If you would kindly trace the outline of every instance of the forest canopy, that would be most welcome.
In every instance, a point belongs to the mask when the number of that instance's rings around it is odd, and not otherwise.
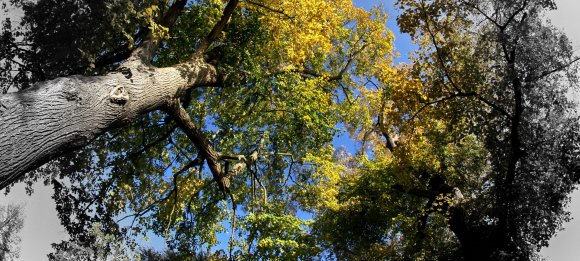
[[[0,39],[0,187],[8,190],[15,182],[43,182],[53,188],[57,212],[71,239],[55,244],[50,260],[130,260],[140,254],[143,260],[183,260],[212,259],[243,260],[527,260],[539,258],[538,252],[570,217],[565,209],[570,193],[580,181],[580,121],[570,94],[578,85],[578,59],[566,35],[552,27],[545,14],[557,6],[550,0],[397,0],[393,6],[378,6],[367,11],[349,0],[58,0],[9,0],[1,8],[21,7],[25,14],[19,23],[4,18]],[[388,19],[395,20],[400,31],[409,34],[417,49],[409,54],[409,61],[395,64],[394,28],[387,28]],[[139,248],[141,238],[153,235],[165,239],[166,255]],[[343,145],[335,140],[345,129],[351,140]],[[389,18],[386,12],[396,8],[400,15]]]

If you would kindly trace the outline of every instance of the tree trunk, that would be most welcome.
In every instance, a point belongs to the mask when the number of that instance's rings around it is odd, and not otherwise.
[[[218,76],[215,67],[201,60],[195,60],[172,67],[158,68],[148,66],[134,60],[125,64],[121,69],[104,76],[71,76],[38,83],[33,87],[20,92],[0,95],[0,189],[4,188],[29,171],[70,150],[81,148],[99,135],[109,130],[123,126],[145,113],[162,108],[172,100],[179,97],[189,88],[216,85]]]
[[[465,211],[459,206],[451,207],[448,223],[450,229],[455,234],[461,245],[463,253],[464,260],[477,261],[493,260],[494,251],[497,251],[499,241],[498,234],[495,227],[491,226],[484,228],[476,228],[472,227],[467,224]]]

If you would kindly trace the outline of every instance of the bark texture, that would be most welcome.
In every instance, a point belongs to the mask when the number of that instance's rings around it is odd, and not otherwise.
[[[83,146],[105,131],[125,125],[145,113],[165,107],[173,100],[180,97],[189,88],[215,85],[218,78],[216,68],[200,59],[195,59],[189,62],[166,68],[157,68],[149,66],[135,60],[127,62],[120,69],[105,76],[72,76],[39,83],[33,87],[23,91],[0,96],[0,189],[6,187],[29,171],[66,152]]]

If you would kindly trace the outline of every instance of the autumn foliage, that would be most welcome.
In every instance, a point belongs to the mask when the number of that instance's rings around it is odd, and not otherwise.
[[[126,127],[107,132],[81,150],[59,158],[27,175],[26,181],[44,180],[53,186],[60,218],[72,238],[55,246],[55,257],[70,250],[71,242],[91,248],[104,237],[113,237],[134,248],[143,236],[163,237],[169,249],[185,257],[207,252],[210,258],[249,260],[314,260],[323,258],[345,260],[526,260],[534,257],[569,217],[564,209],[569,194],[580,179],[577,107],[566,96],[576,82],[576,60],[568,40],[545,20],[545,12],[555,7],[551,0],[501,0],[404,0],[367,10],[348,0],[253,0],[145,1],[111,0],[100,2],[76,0],[59,1],[41,0],[36,3],[16,1],[26,12],[21,28],[4,27],[2,42],[29,42],[30,49],[0,48],[0,58],[21,57],[21,65],[10,64],[24,73],[9,82],[6,72],[0,79],[2,90],[24,89],[38,81],[75,74],[106,75],[119,69],[132,52],[153,46],[149,62],[155,67],[171,67],[197,57],[217,67],[221,81],[214,86],[189,89],[176,106],[185,110],[193,127],[186,129],[169,108],[151,112]],[[405,62],[396,63],[395,36],[385,22],[395,19],[401,32],[409,34],[416,48]],[[92,34],[65,38],[64,34],[91,29]],[[39,24],[41,9],[55,10],[45,20]],[[399,9],[398,17],[387,17],[386,10]],[[205,151],[210,148],[217,153],[210,159]],[[232,17],[220,24],[228,9]],[[65,23],[63,17],[73,17],[75,23]]]

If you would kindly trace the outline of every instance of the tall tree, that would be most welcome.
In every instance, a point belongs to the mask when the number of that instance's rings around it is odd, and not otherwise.
[[[43,179],[54,187],[59,214],[73,240],[90,247],[96,239],[88,232],[95,221],[101,223],[106,234],[124,234],[116,221],[131,223],[129,231],[137,234],[151,232],[166,238],[170,247],[184,252],[217,245],[216,235],[227,223],[232,229],[229,253],[250,258],[294,258],[312,256],[318,252],[306,227],[310,222],[295,217],[309,191],[302,189],[302,182],[315,184],[320,177],[310,177],[308,168],[302,168],[307,153],[325,149],[332,138],[341,113],[348,105],[347,99],[364,76],[377,74],[390,67],[393,35],[385,26],[386,15],[377,10],[369,12],[354,6],[351,1],[133,1],[44,1],[34,2],[14,1],[26,11],[21,27],[30,30],[17,32],[6,25],[4,56],[20,78],[8,77],[2,83],[22,91],[2,95],[1,187],[23,178],[29,181]],[[233,235],[239,233],[246,238],[238,240]],[[56,248],[67,249],[67,241]],[[34,169],[27,178],[23,174]]]
[[[423,1],[403,0],[397,2],[403,11],[397,22],[403,31],[410,33],[420,47],[411,65],[403,65],[397,78],[377,80],[384,88],[363,94],[362,103],[378,120],[359,130],[362,142],[373,144],[373,152],[343,159],[350,163],[348,172],[354,173],[340,185],[338,197],[340,207],[327,209],[318,221],[316,232],[326,246],[339,258],[355,258],[362,255],[369,258],[390,257],[447,260],[526,260],[536,257],[538,252],[569,217],[564,209],[570,193],[579,182],[578,151],[579,121],[575,104],[568,100],[568,93],[577,83],[577,62],[568,39],[547,23],[544,16],[545,11],[555,8],[553,1]]]
[[[564,209],[568,194],[579,181],[578,119],[566,93],[576,83],[576,60],[567,39],[544,20],[543,13],[555,6],[549,0],[401,0],[397,2],[403,13],[397,18],[400,28],[411,35],[419,47],[410,64],[392,65],[392,34],[385,26],[386,15],[379,9],[362,10],[347,0],[171,1],[149,0],[65,1],[41,0],[36,2],[10,1],[26,11],[20,28],[6,20],[2,37],[0,87],[21,90],[0,96],[0,187],[6,187],[16,180],[33,181],[41,179],[54,187],[59,216],[72,238],[55,246],[57,253],[71,253],[70,246],[86,249],[103,242],[90,231],[97,223],[103,236],[129,240],[151,232],[166,239],[170,250],[187,255],[208,251],[220,243],[226,244],[229,259],[307,259],[325,257],[340,259],[526,260],[532,258],[568,217]],[[330,146],[339,122],[361,143],[355,154]],[[217,240],[220,232],[230,234],[226,242]]]

